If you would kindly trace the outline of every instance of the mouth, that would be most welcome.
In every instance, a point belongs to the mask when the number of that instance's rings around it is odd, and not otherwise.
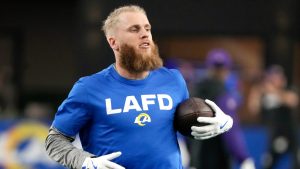
[[[140,44],[139,47],[145,49],[149,48],[150,46],[150,42],[144,42]]]

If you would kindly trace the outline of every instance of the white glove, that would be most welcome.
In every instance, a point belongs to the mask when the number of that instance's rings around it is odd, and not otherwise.
[[[255,164],[253,160],[254,159],[248,158],[242,162],[240,166],[240,169],[255,169]]]
[[[208,139],[216,136],[227,131],[232,127],[233,123],[233,122],[232,118],[228,115],[227,115],[213,102],[207,99],[204,101],[212,108],[215,113],[215,116],[213,117],[199,117],[198,116],[197,121],[201,123],[206,123],[209,125],[201,126],[192,126],[191,129],[192,130],[191,135],[194,136],[195,139],[200,140]]]
[[[115,152],[110,154],[101,156],[96,158],[93,158],[87,157],[84,162],[82,166],[82,169],[125,169],[125,168],[115,163],[110,161],[111,160],[116,158],[120,156],[121,154],[121,152]]]

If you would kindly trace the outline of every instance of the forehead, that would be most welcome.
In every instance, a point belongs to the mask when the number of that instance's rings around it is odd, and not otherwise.
[[[119,21],[118,25],[122,27],[129,27],[133,25],[139,25],[141,26],[150,25],[150,24],[147,17],[144,13],[140,12],[123,12],[125,13],[121,13],[119,17]]]

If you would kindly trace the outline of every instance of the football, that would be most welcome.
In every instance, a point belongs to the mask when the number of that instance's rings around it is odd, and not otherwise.
[[[214,113],[210,106],[208,104],[207,105],[203,99],[195,97],[192,97],[180,103],[176,108],[174,119],[174,125],[175,129],[185,136],[191,136],[191,127],[194,126],[203,126],[207,124],[205,123],[199,123],[197,120],[198,117],[213,117]]]

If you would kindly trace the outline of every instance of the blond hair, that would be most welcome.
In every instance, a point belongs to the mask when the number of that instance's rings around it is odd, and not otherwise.
[[[146,14],[145,10],[141,7],[136,5],[128,5],[126,6],[122,6],[113,10],[103,22],[102,30],[104,31],[105,35],[106,36],[110,35],[115,26],[119,21],[119,15],[125,12],[140,12],[146,15]]]

